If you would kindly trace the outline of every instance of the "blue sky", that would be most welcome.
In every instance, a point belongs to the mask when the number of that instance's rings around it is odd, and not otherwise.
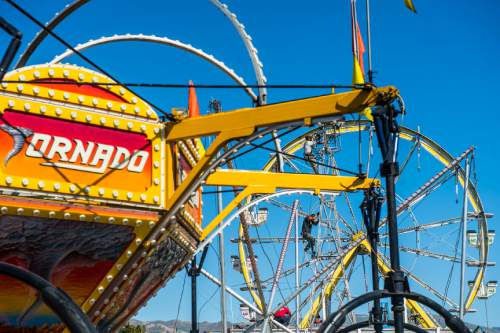
[[[455,156],[471,145],[475,146],[480,195],[488,212],[495,213],[500,204],[498,173],[497,99],[498,63],[500,52],[500,3],[495,0],[473,2],[464,0],[444,1],[415,0],[418,16],[405,9],[402,0],[372,1],[372,39],[374,68],[377,72],[375,82],[379,85],[392,84],[400,89],[407,105],[408,114],[404,124],[413,128],[420,126],[423,132],[438,142]],[[328,1],[275,1],[227,1],[253,38],[270,84],[301,84],[350,83],[352,67],[348,0]],[[91,1],[55,30],[72,45],[102,36],[127,33],[156,34],[189,43],[214,55],[236,70],[249,83],[255,83],[251,66],[242,42],[228,20],[208,1]],[[229,79],[205,62],[181,51],[157,45],[131,43],[97,47],[84,53],[122,81],[184,83],[191,79],[198,83],[232,83]],[[184,273],[182,272],[137,315],[141,319],[171,319],[175,317]],[[226,110],[250,105],[248,98],[241,91],[198,90],[200,109],[204,111],[211,97],[220,98]],[[186,106],[186,90],[139,90],[148,99],[167,110],[176,106]],[[18,2],[41,21],[46,22],[69,1],[23,1]],[[24,33],[22,50],[39,29],[2,1],[0,5],[0,13]],[[30,64],[47,62],[66,49],[49,37],[31,59]],[[324,89],[312,90],[270,90],[269,101],[273,102],[326,93]],[[204,308],[201,320],[218,320],[218,296]],[[488,324],[500,326],[500,318],[494,314],[500,306],[500,301],[498,295],[489,300],[490,313]],[[189,286],[187,283],[181,308],[181,318],[188,319]],[[214,292],[213,286],[203,281],[200,296],[201,304]],[[487,280],[500,280],[500,271],[497,267],[487,270]],[[491,261],[498,261],[500,248],[498,240],[490,250]],[[364,1],[359,1],[358,8],[362,30]],[[485,315],[473,315],[472,320],[485,325]],[[79,58],[71,57],[68,61],[84,65]],[[216,272],[214,256],[207,263]],[[489,221],[494,230],[496,222],[495,218]],[[1,45],[5,45],[6,38],[2,34]],[[238,304],[233,302],[235,313]]]

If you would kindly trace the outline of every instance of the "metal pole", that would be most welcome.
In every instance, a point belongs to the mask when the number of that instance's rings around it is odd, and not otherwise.
[[[228,293],[228,294],[232,296],[237,300],[246,305],[255,312],[260,315],[263,315],[263,312],[253,304],[245,299],[232,289],[231,288],[226,286],[225,289]],[[216,278],[205,270],[201,268],[200,273],[202,274],[210,280],[219,286],[221,286],[221,282]],[[285,326],[276,321],[272,319],[270,320],[277,326],[283,330],[289,333],[293,333],[293,331],[292,331]]]
[[[219,234],[219,249],[220,271],[221,289],[220,293],[221,315],[222,333],[226,333],[228,332],[226,312],[225,289],[226,285],[225,278],[225,261],[224,244],[224,240],[223,229]],[[217,198],[218,204],[218,214],[222,214],[221,213],[223,209],[223,205],[221,188],[219,185],[217,188],[218,194]]]
[[[372,83],[373,81],[372,61],[371,42],[371,33],[370,12],[370,4],[369,0],[366,0],[366,12],[367,28],[368,56],[368,65],[369,63],[368,78],[369,82]]]
[[[391,270],[386,280],[389,291],[397,293],[404,292],[407,285],[407,281],[405,276],[400,267],[397,215],[395,179],[399,174],[399,167],[396,161],[398,136],[399,130],[395,121],[397,114],[395,109],[390,105],[374,114],[374,120],[376,132],[383,159],[380,171],[381,176],[385,178],[386,189],[387,217],[390,251]],[[404,333],[404,299],[400,296],[392,296],[392,309],[394,317],[394,332],[399,333]]]
[[[468,202],[468,189],[470,168],[469,159],[468,157],[465,161],[465,174],[464,185],[463,200],[462,223],[462,242],[461,265],[460,292],[459,308],[459,317],[463,320],[465,312],[464,295],[465,271],[466,249],[466,238],[467,224]]]
[[[299,220],[298,215],[297,213],[295,220],[295,288],[297,292],[299,289]],[[295,317],[296,325],[296,333],[299,333],[300,315],[300,294],[297,294],[295,299],[296,307],[296,313]]]
[[[285,255],[287,250],[289,237],[290,237],[291,229],[296,218],[296,214],[299,200],[295,200],[292,207],[291,217],[290,218],[284,243],[283,244],[278,262],[278,264],[272,286],[271,293],[268,304],[268,308],[272,308],[273,301],[279,281],[284,260]],[[262,333],[266,333],[267,331],[270,316],[274,315],[272,312],[266,314],[266,319],[265,317],[263,326]]]
[[[404,291],[403,286],[404,280],[404,276],[401,270],[400,265],[397,218],[396,203],[395,195],[396,193],[395,189],[394,174],[386,174],[386,193],[387,199],[388,221],[391,267],[393,271],[392,274],[395,292],[400,292]],[[404,306],[404,301],[402,297],[392,297],[392,308],[394,316],[394,327],[396,333],[400,333],[404,332],[404,322],[403,318]]]
[[[196,263],[196,256],[192,259],[190,272],[191,280],[191,312],[192,318],[191,333],[198,333],[197,312],[197,279],[198,271]]]

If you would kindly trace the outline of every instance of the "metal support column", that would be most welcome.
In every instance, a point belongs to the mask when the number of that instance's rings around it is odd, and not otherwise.
[[[299,289],[299,233],[299,220],[298,215],[297,213],[295,220],[295,290],[298,291]],[[301,293],[297,294],[295,298],[296,308],[295,320],[296,328],[296,333],[299,333],[300,315],[300,294]]]
[[[463,320],[465,313],[464,295],[465,273],[466,250],[466,246],[467,238],[466,240],[467,226],[468,202],[468,189],[470,173],[470,166],[469,157],[465,161],[465,173],[463,199],[462,224],[462,241],[461,264],[460,289],[459,312],[459,317]]]
[[[196,257],[192,258],[191,266],[189,275],[191,278],[191,329],[190,333],[197,333],[199,332],[198,328],[197,315],[197,270]]]
[[[374,74],[372,66],[372,59],[371,38],[371,28],[370,15],[371,17],[370,10],[370,1],[366,0],[366,11],[367,31],[367,40],[368,48],[367,46],[368,54],[368,63],[369,67],[368,74],[368,81],[369,83],[373,83],[373,74]]]
[[[397,154],[399,135],[399,129],[396,118],[400,111],[395,109],[392,105],[388,105],[383,108],[378,109],[373,112],[375,128],[383,160],[380,169],[381,176],[385,177],[387,210],[387,220],[389,232],[391,271],[388,275],[385,281],[385,288],[391,292],[401,293],[409,290],[408,280],[401,269],[400,263],[398,233],[395,179],[399,174],[399,167],[397,161]],[[404,333],[404,298],[400,296],[391,297],[394,320],[394,328],[396,333]]]
[[[292,209],[291,215],[284,242],[281,251],[275,275],[272,286],[271,293],[268,304],[268,307],[271,308],[273,303],[275,294],[278,287],[280,277],[285,255],[287,250],[289,238],[290,236],[292,227],[296,219],[297,208],[298,206],[299,200],[295,200],[293,204]],[[264,322],[262,329],[262,333],[266,333],[268,328],[269,319],[274,313],[267,313]]]
[[[206,246],[203,251],[200,260],[199,265],[197,265],[196,256],[192,259],[191,263],[191,267],[187,269],[187,273],[191,278],[191,318],[192,324],[190,333],[199,333],[198,323],[197,316],[197,277],[199,276],[205,260],[208,249],[208,246]]]
[[[380,289],[379,282],[378,251],[379,234],[378,232],[383,198],[377,189],[371,189],[365,193],[365,198],[361,206],[363,219],[367,232],[367,237],[371,247],[370,257],[371,261],[372,285],[374,292]],[[371,318],[370,319],[373,324],[376,333],[381,333],[383,329],[383,324],[382,311],[380,299],[376,299],[373,303],[373,307],[370,313]]]
[[[223,236],[224,229],[219,234],[219,250],[220,276],[221,286],[220,293],[221,317],[222,333],[226,333],[228,332],[226,312],[226,308],[225,293],[226,289],[225,276],[225,264],[224,241],[224,234]],[[218,193],[217,197],[218,205],[218,214],[222,213],[223,207],[222,194],[220,185],[217,188]]]

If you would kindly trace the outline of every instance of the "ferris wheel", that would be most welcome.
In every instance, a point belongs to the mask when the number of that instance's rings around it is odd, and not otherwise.
[[[365,292],[370,284],[369,263],[364,257],[370,253],[370,246],[366,239],[366,231],[359,207],[363,201],[363,195],[349,192],[335,193],[318,193],[290,190],[267,196],[255,196],[241,209],[246,213],[239,217],[240,233],[232,240],[238,246],[237,265],[247,290],[258,306],[270,301],[271,295],[275,294],[274,304],[267,304],[275,311],[285,304],[293,309],[292,318],[301,329],[311,328],[331,311],[356,296]],[[414,289],[429,295],[452,311],[459,311],[460,241],[461,230],[461,204],[465,171],[462,166],[472,152],[471,148],[455,158],[434,141],[417,131],[401,126],[399,154],[402,161],[401,174],[397,180],[400,247],[404,270],[408,275]],[[373,154],[373,127],[367,122],[353,120],[323,124],[293,139],[282,148],[285,159],[285,172],[319,173],[324,174],[339,173],[338,166],[356,166],[358,149],[364,154],[363,159],[368,177],[378,174],[378,160]],[[464,304],[467,311],[474,311],[473,304],[476,299],[484,299],[494,292],[495,282],[484,282],[486,266],[494,264],[486,261],[488,249],[494,238],[494,232],[488,230],[487,218],[473,180],[468,185],[467,196],[471,208],[468,212],[467,248],[465,254],[467,284],[469,291]],[[433,328],[439,325],[430,312],[416,303],[407,301],[407,320],[426,328]],[[315,251],[306,251],[308,246],[300,231],[303,219],[314,213],[318,213],[319,221],[315,238]],[[382,216],[379,232],[380,237],[379,270],[383,275],[389,272],[385,220]],[[282,218],[284,213],[291,215],[290,223],[295,225],[293,233],[289,233],[287,220]],[[266,163],[264,170],[273,170],[278,158],[274,157]],[[312,143],[312,158],[306,152],[309,139]],[[289,242],[288,251],[278,255],[285,242]],[[280,260],[284,262],[280,272],[275,271]],[[256,261],[257,273],[252,265],[252,261]],[[351,316],[351,321],[361,320]]]

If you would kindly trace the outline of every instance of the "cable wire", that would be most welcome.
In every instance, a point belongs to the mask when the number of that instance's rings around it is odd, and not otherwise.
[[[199,317],[203,309],[213,298],[216,295],[220,288],[220,286],[217,286],[214,291],[209,297],[201,306],[198,311],[198,317]]]
[[[11,0],[4,0],[33,22],[73,52],[77,55],[83,60],[89,64],[94,67],[112,80],[116,82],[112,85],[117,85],[124,86],[119,80],[115,78],[101,67],[73,47],[61,37],[48,28],[42,23],[32,15],[13,1]],[[167,119],[173,121],[177,120],[171,115],[164,111],[160,108],[134,92],[134,94],[149,104],[164,115]]]
[[[278,152],[277,150],[263,146],[263,144],[258,144],[250,143],[253,147],[262,149],[276,153],[282,154],[288,157],[290,157],[304,161],[310,162],[309,161],[309,160],[305,158],[291,154],[290,154],[283,152]],[[332,169],[344,172],[355,176],[359,176],[360,175],[356,172],[326,164],[319,162],[314,162],[315,164],[326,167]]]
[[[181,294],[179,300],[175,322],[174,321],[173,333],[176,333],[178,318],[179,320],[180,309],[183,297],[185,286],[186,278],[187,276],[187,272],[185,272],[184,278],[182,286]]]
[[[243,152],[241,152],[232,156],[226,160],[226,164],[234,160],[239,157],[249,153],[252,151],[253,151],[260,147],[253,147]],[[282,133],[281,133],[274,137],[263,142],[262,145],[269,143],[273,141],[278,138],[290,133],[299,128],[300,127],[294,127],[290,129]],[[279,153],[283,154],[285,153],[281,152]]]
[[[343,85],[321,84],[275,84],[263,85],[251,84],[247,85],[225,84],[196,84],[192,85],[179,83],[158,83],[136,82],[120,82],[114,78],[113,80],[117,81],[112,83],[94,82],[76,82],[80,85],[99,86],[120,86],[129,87],[152,88],[189,88],[191,87],[203,89],[230,89],[253,88],[282,89],[326,89],[330,88],[341,89],[367,89],[367,86],[363,85]],[[2,83],[26,83],[26,81],[18,80],[3,80]],[[90,64],[98,69],[111,78],[113,78],[99,67],[91,62]],[[30,83],[47,83],[43,80],[34,80]],[[67,84],[67,82],[62,82],[55,81],[50,84]]]

